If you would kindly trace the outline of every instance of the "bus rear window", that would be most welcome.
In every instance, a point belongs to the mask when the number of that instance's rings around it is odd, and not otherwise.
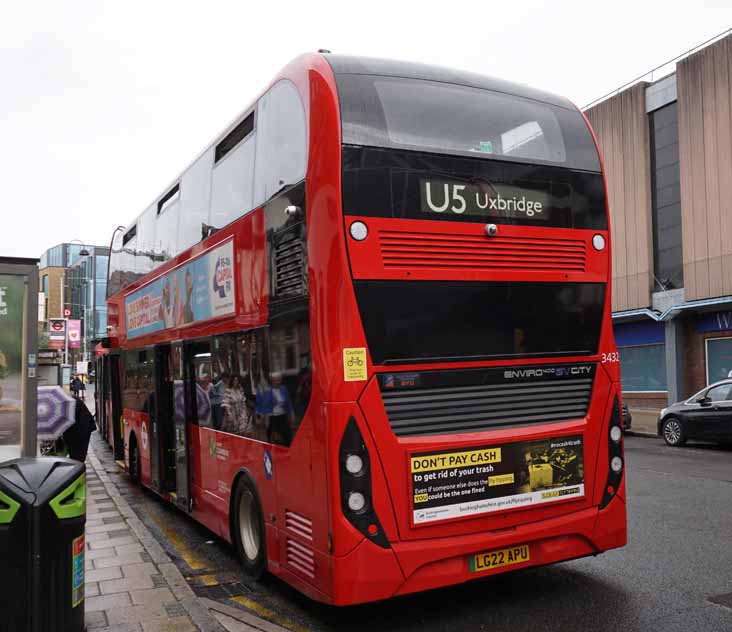
[[[560,165],[576,169],[600,171],[598,155],[587,125],[578,111],[509,94],[455,84],[406,78],[348,74],[339,74],[337,79],[341,109],[343,142],[347,144],[416,150],[524,162]]]
[[[371,355],[375,364],[401,364],[426,362],[553,357],[595,354],[597,350],[602,321],[605,287],[602,283],[387,281],[354,281],[357,301]]]

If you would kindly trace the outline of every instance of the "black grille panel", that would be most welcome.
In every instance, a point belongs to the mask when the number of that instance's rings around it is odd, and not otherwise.
[[[286,241],[282,241],[275,247],[274,262],[274,293],[277,297],[288,295],[302,295],[306,293],[307,280],[305,274],[304,255],[302,243],[294,237]]]
[[[528,378],[502,377],[511,371],[504,368],[481,371],[466,371],[456,380],[455,372],[439,372],[381,375],[379,380],[387,415],[396,436],[410,436],[480,431],[513,426],[581,418],[587,414],[594,378],[594,365],[581,365],[585,373],[572,373],[579,365],[548,368],[558,370],[558,375],[532,375]],[[444,386],[438,384],[442,381],[449,383]],[[400,387],[405,383],[411,386]],[[446,379],[439,379],[442,374]]]

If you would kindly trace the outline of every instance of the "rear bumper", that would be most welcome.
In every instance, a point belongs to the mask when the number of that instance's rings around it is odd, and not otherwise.
[[[366,540],[344,557],[334,559],[334,582],[333,601],[334,605],[351,605],[461,583],[490,575],[592,555],[625,545],[627,540],[625,500],[617,495],[604,510],[591,508],[549,520],[494,532],[393,543],[391,549],[383,549]],[[522,544],[529,544],[531,559],[527,562],[476,573],[471,572],[470,561],[472,555]]]

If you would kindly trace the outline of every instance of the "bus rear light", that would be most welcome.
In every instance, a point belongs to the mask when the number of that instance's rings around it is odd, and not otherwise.
[[[603,251],[606,245],[606,241],[603,235],[599,234],[595,234],[592,239],[592,244],[594,248],[598,251]]]
[[[362,241],[366,239],[368,235],[368,228],[366,224],[360,221],[354,221],[350,226],[350,234],[353,239],[357,241]]]
[[[604,508],[616,494],[620,486],[624,467],[620,406],[617,397],[616,397],[613,403],[611,418],[608,433],[608,460],[609,466],[605,490],[602,500],[600,504],[600,509]]]
[[[339,451],[339,463],[341,506],[342,511],[347,520],[361,533],[383,548],[389,548],[390,544],[384,533],[372,504],[372,484],[369,453],[355,419],[351,416],[344,432]]]
[[[618,425],[613,425],[610,429],[610,436],[611,440],[618,444],[621,441],[622,437],[622,429]]]
[[[351,511],[355,513],[361,513],[366,507],[366,500],[364,495],[360,492],[350,492],[348,495],[348,506]]]
[[[357,454],[350,454],[346,457],[345,466],[348,473],[354,476],[358,476],[362,474],[364,468],[363,459]]]

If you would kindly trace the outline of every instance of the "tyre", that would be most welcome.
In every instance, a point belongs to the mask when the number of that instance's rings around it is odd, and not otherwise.
[[[263,515],[256,487],[248,476],[244,475],[237,482],[232,509],[233,513],[233,540],[243,567],[245,574],[254,579],[260,579],[266,571],[266,545]]]
[[[140,484],[141,480],[141,468],[139,452],[136,441],[133,436],[130,441],[129,456],[129,473],[130,477],[135,484]]]
[[[662,427],[662,435],[665,441],[669,446],[676,447],[683,445],[686,441],[686,440],[681,423],[676,417],[669,417],[664,420]]]

